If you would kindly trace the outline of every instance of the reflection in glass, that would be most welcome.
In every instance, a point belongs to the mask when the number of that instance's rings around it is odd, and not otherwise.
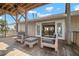
[[[40,25],[37,25],[37,35],[40,35]]]
[[[63,24],[59,23],[57,25],[57,32],[59,37],[62,37],[62,25]]]

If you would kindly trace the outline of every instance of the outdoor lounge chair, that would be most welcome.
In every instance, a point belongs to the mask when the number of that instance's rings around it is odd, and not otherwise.
[[[55,51],[58,51],[58,38],[57,37],[55,38],[43,37],[41,37],[41,48],[45,47],[44,46],[48,47],[55,48]]]
[[[17,38],[15,38],[16,41],[22,43],[24,42],[24,36],[22,35],[18,35]]]
[[[34,47],[32,46],[38,43],[38,38],[36,37],[29,37],[27,38],[26,38],[24,42],[24,46],[27,45],[29,45],[30,48]]]
[[[15,40],[18,42],[23,43],[25,38],[25,33],[23,32],[18,32],[17,38]]]

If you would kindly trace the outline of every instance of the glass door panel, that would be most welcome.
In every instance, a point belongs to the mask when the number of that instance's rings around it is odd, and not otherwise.
[[[57,25],[57,29],[58,37],[62,37],[63,35],[62,27],[62,23],[58,23]]]
[[[56,24],[56,29],[58,36],[59,39],[64,39],[65,33],[65,28],[64,30],[65,26],[64,21],[57,21]]]

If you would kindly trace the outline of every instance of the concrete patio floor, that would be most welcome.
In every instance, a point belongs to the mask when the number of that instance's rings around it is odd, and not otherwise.
[[[46,47],[42,48],[40,48],[40,44],[35,45],[33,48],[29,48],[28,46],[23,46],[23,44],[21,44],[15,41],[15,39],[11,37],[6,37],[8,38],[0,38],[0,55],[3,56],[65,56],[69,55],[67,56],[72,55],[70,56],[75,55],[70,47],[68,47],[63,44],[62,45],[60,40],[59,45],[59,51],[57,52],[54,51],[54,49]]]

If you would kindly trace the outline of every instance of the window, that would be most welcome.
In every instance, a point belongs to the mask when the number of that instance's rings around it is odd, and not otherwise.
[[[57,32],[59,37],[62,37],[62,23],[58,23],[57,26]]]
[[[37,35],[40,35],[40,25],[37,25]]]
[[[53,37],[54,37],[55,31],[55,27],[54,23],[46,23],[42,25],[42,36]]]

